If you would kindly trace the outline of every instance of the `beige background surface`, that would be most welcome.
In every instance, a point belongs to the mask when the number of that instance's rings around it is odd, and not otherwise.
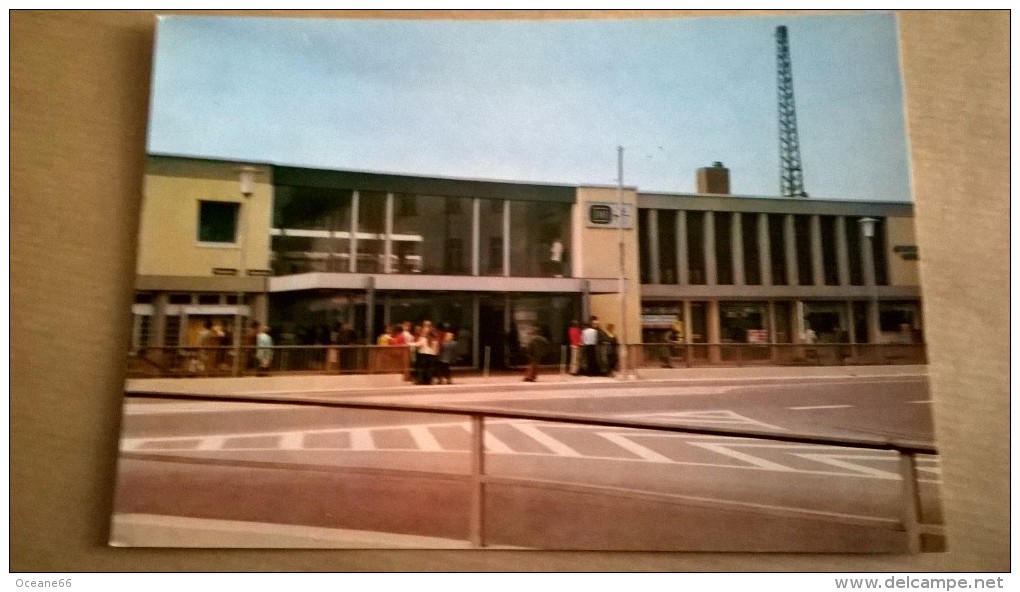
[[[314,571],[399,570],[916,571],[1001,571],[1009,569],[1009,16],[1007,12],[902,13],[901,30],[918,224],[938,440],[942,448],[950,553],[918,556],[839,556],[634,553],[603,553],[159,550],[106,548],[124,372],[123,349],[128,340],[141,184],[154,21],[152,12],[13,12],[10,16],[11,199],[10,566],[11,571]],[[576,18],[600,13],[570,13]]]

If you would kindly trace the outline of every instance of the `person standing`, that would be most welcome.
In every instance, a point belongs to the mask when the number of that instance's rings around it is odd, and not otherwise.
[[[581,343],[581,329],[578,320],[572,320],[568,332],[568,340],[570,347],[570,352],[569,373],[576,376],[579,372],[579,366]]]
[[[255,354],[255,347],[257,344],[257,336],[259,332],[260,324],[258,320],[253,320],[248,328],[245,332],[243,338],[242,360],[244,360],[244,364],[243,368],[253,368],[257,369],[257,362]]]
[[[452,365],[456,360],[458,345],[455,334],[451,331],[446,331],[440,347],[438,363],[437,383],[441,385],[445,378],[447,384],[452,384]]]
[[[355,348],[351,348],[357,340],[357,336],[349,322],[344,322],[340,324],[337,334],[336,342],[339,347],[339,369],[342,371],[350,371],[354,369],[354,365],[356,354]]]
[[[270,328],[262,324],[258,329],[256,336],[256,356],[258,364],[258,375],[266,375],[270,369],[273,357],[273,341],[269,333]]]
[[[528,365],[527,366],[524,381],[529,382],[535,382],[537,378],[539,364],[548,351],[549,342],[539,329],[533,329],[530,341],[527,346]]]
[[[619,340],[615,333],[615,327],[613,323],[607,324],[604,332],[600,333],[600,338],[602,338],[606,356],[606,362],[605,371],[608,376],[618,370],[619,352],[618,354]]]
[[[414,343],[417,350],[416,356],[418,368],[418,384],[427,385],[431,385],[436,366],[437,355],[439,351],[439,344],[436,339],[435,331],[431,322],[427,320],[423,323],[420,337]]]
[[[595,376],[599,374],[597,349],[598,346],[599,322],[597,317],[592,316],[589,323],[581,333],[581,362],[582,366],[581,373],[588,376]]]

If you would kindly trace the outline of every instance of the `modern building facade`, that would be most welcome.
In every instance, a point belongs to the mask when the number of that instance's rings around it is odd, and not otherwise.
[[[534,330],[546,330],[555,343],[565,343],[568,323],[595,315],[614,325],[626,343],[656,341],[663,328],[681,322],[686,343],[800,342],[810,326],[822,342],[869,343],[920,338],[921,314],[911,204],[730,196],[728,171],[720,164],[698,171],[698,194],[641,193],[633,188],[468,180],[291,167],[150,155],[145,184],[134,310],[133,349],[192,345],[206,320],[237,328],[240,321],[255,318],[272,326],[279,344],[323,344],[338,323],[347,322],[369,344],[388,324],[427,319],[452,325],[461,339],[461,365],[480,367],[488,351],[491,366],[515,363],[516,350]],[[873,220],[874,237],[864,237],[862,219]]]

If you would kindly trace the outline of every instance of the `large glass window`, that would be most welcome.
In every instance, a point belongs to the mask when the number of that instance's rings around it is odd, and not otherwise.
[[[734,282],[732,248],[732,229],[731,212],[714,212],[714,221],[715,250],[717,267],[717,283],[723,285],[732,285]]]
[[[570,210],[572,204],[537,202],[513,201],[510,206],[511,235],[510,240],[510,275],[518,277],[542,277],[569,276],[569,255],[567,248],[571,240]]]
[[[772,277],[772,283],[776,285],[786,285],[789,283],[787,271],[784,234],[784,216],[780,214],[768,214],[768,228]]]
[[[850,284],[857,286],[864,285],[864,276],[861,246],[862,235],[858,218],[853,218],[847,217],[845,220],[845,229],[846,235],[850,277]]]
[[[753,213],[733,214],[741,216],[741,228],[743,252],[743,263],[746,285],[758,285],[762,284],[758,236],[758,215]]]
[[[761,343],[763,334],[767,342],[767,307],[765,302],[749,302],[745,303],[733,302],[720,303],[720,336],[723,343]]]
[[[674,284],[678,283],[677,270],[677,245],[676,226],[677,212],[673,210],[658,210],[658,245],[653,247],[658,249],[659,259],[659,281],[663,284]]]
[[[652,238],[650,226],[650,214],[648,209],[639,209],[638,214],[638,238],[639,277],[641,284],[648,284],[652,282],[652,276],[651,269],[652,265],[651,256],[651,249],[657,249],[657,245],[652,244]]]
[[[695,285],[702,285],[706,283],[704,239],[704,224],[705,216],[703,211],[688,211],[686,215],[687,225],[687,243],[689,275],[689,283]]]
[[[839,269],[837,255],[836,232],[836,218],[833,216],[821,216],[820,220],[821,224],[821,236],[823,263],[824,284],[829,285],[839,285]]]
[[[391,272],[454,275],[471,275],[472,199],[468,198],[404,194],[395,197]]]
[[[272,242],[273,271],[276,276],[317,271],[345,272],[349,270],[349,265],[352,195],[350,191],[344,190],[296,187],[277,187],[274,195]]]
[[[810,216],[804,215],[794,215],[794,229],[796,249],[797,272],[800,285],[812,285],[814,282],[813,277],[813,273],[810,224]]]
[[[503,265],[504,253],[504,201],[495,199],[481,199],[479,210],[479,249],[479,273],[483,275],[498,276],[504,275]]]
[[[381,273],[385,271],[384,259],[386,235],[386,194],[382,192],[368,191],[359,191],[359,198],[357,236],[357,254],[356,273]]]
[[[206,243],[236,243],[239,208],[240,203],[213,201],[199,201],[198,241]]]

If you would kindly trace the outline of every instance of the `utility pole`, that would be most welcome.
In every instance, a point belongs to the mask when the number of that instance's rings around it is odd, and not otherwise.
[[[628,380],[628,362],[626,294],[626,271],[625,248],[623,188],[623,146],[618,146],[618,213],[617,217],[619,244],[619,283],[620,305],[620,337],[619,341],[620,349],[619,355],[620,375],[622,380]]]

